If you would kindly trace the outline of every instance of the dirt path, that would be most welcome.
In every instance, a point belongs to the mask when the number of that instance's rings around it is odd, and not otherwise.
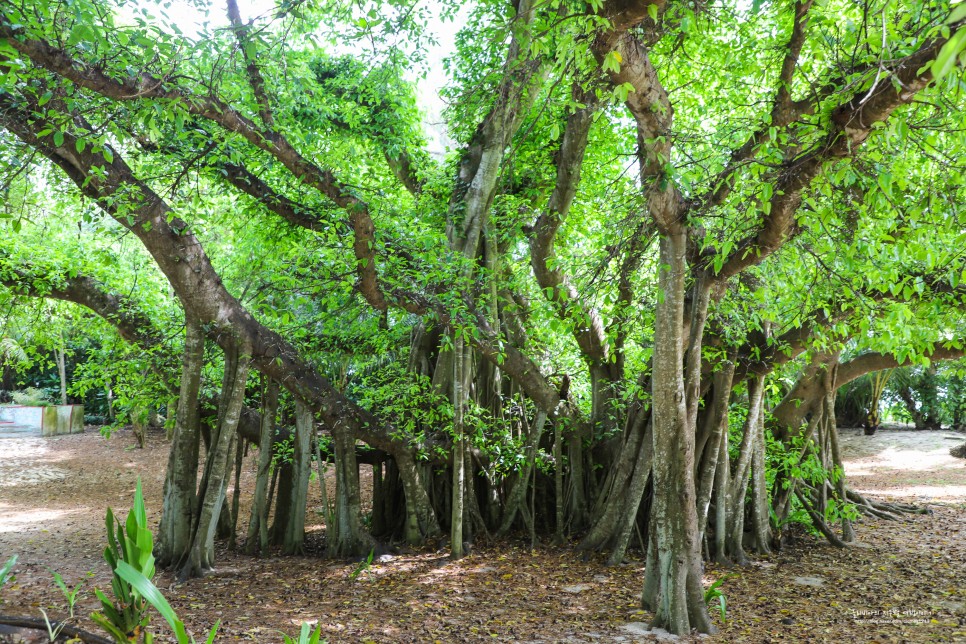
[[[329,642],[639,642],[655,638],[643,628],[650,616],[638,610],[642,562],[607,569],[595,561],[583,562],[570,548],[482,547],[457,564],[448,561],[443,551],[388,556],[364,570],[357,563],[328,562],[318,557],[323,527],[317,524],[318,486],[313,484],[310,500],[309,557],[253,559],[221,551],[216,575],[178,585],[168,575],[159,575],[158,584],[197,637],[217,618],[223,623],[218,642],[280,642],[280,631],[295,633],[302,621],[319,621]],[[934,514],[899,523],[865,521],[857,527],[860,544],[841,551],[808,537],[746,568],[708,567],[708,581],[726,576],[727,620],[710,642],[966,641],[966,461],[949,458],[947,432],[928,433],[881,431],[871,439],[854,430],[842,430],[842,442],[853,487],[872,496],[928,504]],[[18,553],[17,580],[0,590],[0,613],[39,616],[40,607],[62,616],[65,602],[52,585],[49,568],[60,572],[69,585],[87,584],[76,614],[86,616],[96,605],[91,586],[107,587],[110,578],[102,557],[105,506],[124,511],[129,505],[137,476],[142,478],[150,520],[157,522],[167,445],[161,435],[150,435],[146,450],[135,450],[128,431],[106,441],[95,432],[52,439],[0,439],[0,561]],[[253,485],[250,461],[241,482],[244,491]],[[90,627],[90,621],[80,616],[77,624]],[[155,630],[167,633],[158,617]]]

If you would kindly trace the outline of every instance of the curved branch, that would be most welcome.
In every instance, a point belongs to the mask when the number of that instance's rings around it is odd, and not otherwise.
[[[0,250],[0,283],[16,294],[31,297],[40,297],[68,301],[87,308],[113,325],[124,340],[150,351],[160,359],[159,369],[165,372],[164,379],[178,372],[179,359],[167,350],[164,336],[153,324],[150,318],[124,297],[110,292],[104,285],[90,276],[82,275],[70,276],[70,272],[57,267],[45,266],[42,269],[22,262],[10,263],[5,253]]]
[[[274,127],[274,119],[269,99],[265,89],[265,82],[257,63],[252,55],[251,49],[255,44],[249,36],[250,26],[243,23],[236,0],[227,0],[227,12],[232,30],[238,42],[246,64],[246,70],[251,88],[259,107],[259,115],[264,125],[270,129]]]
[[[898,107],[908,104],[933,80],[928,64],[934,59],[948,39],[940,37],[927,42],[914,53],[896,61],[891,78],[870,93],[855,96],[832,111],[829,123],[830,131],[822,143],[785,165],[776,179],[772,197],[767,203],[766,213],[758,230],[738,243],[715,277],[715,281],[724,281],[752,265],[759,264],[798,232],[795,217],[802,200],[802,192],[819,173],[827,161],[854,156],[855,151],[870,135],[874,125],[887,120]]]
[[[603,324],[597,311],[582,304],[580,294],[559,266],[554,249],[556,235],[566,216],[575,197],[591,124],[596,107],[589,106],[573,113],[567,120],[561,145],[556,155],[557,172],[555,185],[546,210],[539,217],[535,225],[530,246],[531,265],[536,279],[542,291],[553,306],[559,318],[575,322],[573,334],[584,356],[592,366],[603,366],[610,362],[610,350]]]
[[[225,102],[213,95],[201,96],[173,86],[168,78],[159,78],[145,72],[116,80],[101,69],[73,58],[67,52],[41,40],[25,38],[7,22],[1,22],[0,38],[5,38],[20,53],[31,60],[33,64],[109,99],[121,102],[148,99],[169,100],[190,114],[206,119],[243,138],[250,144],[274,157],[296,178],[315,189],[347,211],[354,236],[353,248],[359,280],[357,288],[370,304],[379,311],[386,311],[388,306],[376,272],[375,227],[367,203],[359,198],[328,169],[319,167],[301,155],[287,139],[276,131],[260,129],[255,123]]]
[[[891,354],[875,352],[868,352],[840,364],[834,386],[838,388],[866,374],[881,370],[913,365],[917,362],[913,359],[899,360]],[[954,360],[966,356],[966,348],[947,347],[937,346],[927,356],[930,361],[937,361]]]
[[[276,332],[258,322],[225,287],[199,241],[189,228],[151,188],[138,179],[120,156],[115,153],[109,162],[91,147],[78,146],[76,136],[68,130],[61,145],[53,145],[50,137],[39,136],[50,124],[16,103],[10,94],[0,94],[0,125],[61,168],[83,193],[140,240],[165,275],[184,307],[205,324],[211,325],[210,337],[224,349],[230,349],[242,339],[252,347],[253,364],[259,371],[276,380],[292,393],[321,411],[322,420],[330,426],[347,429],[372,446],[390,452],[399,447],[390,436],[391,432],[368,412],[349,400],[300,356],[295,348]]]
[[[790,90],[793,78],[805,40],[808,19],[813,0],[796,0],[795,5],[793,23],[778,79],[778,84],[768,124],[752,134],[742,146],[733,151],[725,168],[718,175],[712,185],[717,186],[707,198],[695,200],[699,203],[705,203],[709,205],[720,205],[731,193],[739,166],[749,160],[768,135],[769,129],[773,127],[779,128],[787,126],[802,116],[812,111],[816,102],[808,101],[796,102],[792,100]]]

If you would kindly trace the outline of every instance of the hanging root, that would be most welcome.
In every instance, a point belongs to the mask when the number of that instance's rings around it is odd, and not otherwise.
[[[796,489],[795,494],[808,514],[813,524],[826,538],[831,545],[844,548],[848,545],[839,538],[831,528],[827,524],[822,516],[815,510],[813,505],[800,490]]]

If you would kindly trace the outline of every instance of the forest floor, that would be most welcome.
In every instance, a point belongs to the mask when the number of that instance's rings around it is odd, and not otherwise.
[[[444,550],[386,555],[371,563],[325,561],[318,556],[323,541],[318,484],[312,483],[307,557],[250,558],[220,549],[216,574],[179,585],[167,572],[155,579],[198,640],[215,620],[222,621],[217,642],[281,642],[281,632],[295,634],[303,621],[321,624],[328,642],[644,642],[657,638],[645,628],[650,615],[638,609],[643,567],[640,551],[625,565],[609,568],[597,560],[583,561],[573,547],[554,548],[542,543],[531,551],[529,541],[478,546],[466,559],[450,563]],[[720,578],[727,601],[726,622],[715,612],[719,633],[703,642],[966,642],[966,461],[950,457],[947,450],[965,437],[947,432],[881,431],[871,438],[849,429],[840,432],[850,485],[873,498],[918,503],[933,512],[900,522],[865,520],[856,526],[859,543],[841,550],[805,534],[781,551],[739,569],[708,565],[706,584]],[[0,590],[0,614],[39,617],[42,607],[53,617],[64,616],[66,601],[53,584],[51,571],[58,572],[69,586],[84,583],[75,624],[96,631],[87,616],[97,606],[92,587],[109,588],[110,573],[102,559],[105,507],[127,512],[138,476],[142,479],[150,522],[158,521],[167,445],[162,434],[150,434],[146,449],[134,449],[130,431],[120,431],[107,441],[91,428],[85,434],[48,438],[0,438],[0,563],[17,553],[16,579]],[[253,462],[248,457],[240,487],[253,488]],[[168,633],[160,617],[153,618],[154,631]]]

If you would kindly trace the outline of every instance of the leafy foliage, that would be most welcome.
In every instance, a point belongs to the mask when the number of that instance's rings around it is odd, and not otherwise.
[[[153,536],[148,526],[140,480],[138,480],[133,504],[124,523],[114,517],[112,510],[108,508],[105,519],[108,543],[104,551],[104,558],[113,572],[111,585],[113,598],[95,588],[95,593],[101,603],[101,609],[90,616],[93,620],[119,642],[129,642],[150,641],[150,636],[145,630],[148,624],[147,599],[139,587],[126,578],[121,571],[132,569],[149,581],[154,575]]]

